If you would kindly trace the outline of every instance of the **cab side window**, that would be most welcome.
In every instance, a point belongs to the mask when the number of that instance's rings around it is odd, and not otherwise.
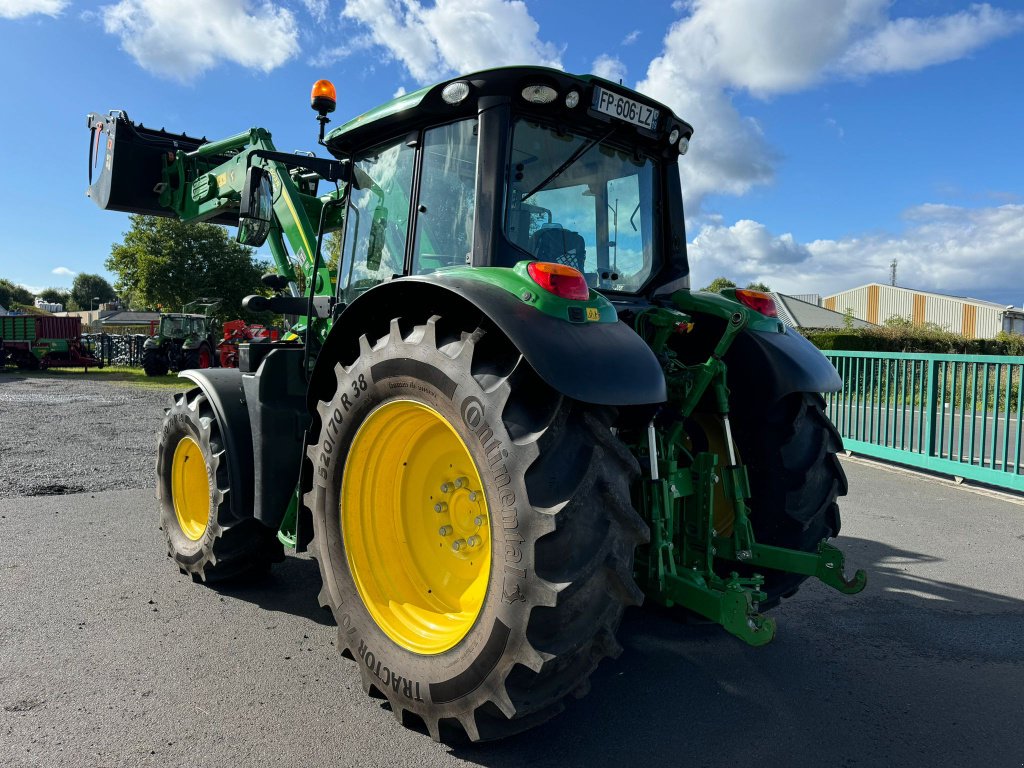
[[[338,279],[342,287],[341,300],[350,302],[367,289],[403,273],[408,229],[408,221],[415,152],[404,139],[363,154],[356,159],[346,218],[345,236]]]
[[[413,257],[413,274],[427,273],[439,268],[467,264],[471,255],[475,205],[478,134],[478,124],[475,118],[427,130],[424,135],[422,170]]]

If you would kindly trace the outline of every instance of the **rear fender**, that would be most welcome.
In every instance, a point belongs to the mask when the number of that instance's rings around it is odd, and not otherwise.
[[[646,343],[624,322],[571,322],[539,312],[502,288],[478,280],[434,274],[397,279],[371,289],[352,302],[338,318],[319,356],[311,381],[309,406],[314,408],[316,400],[329,397],[330,389],[323,389],[336,361],[350,362],[358,353],[358,337],[364,333],[373,338],[385,335],[392,317],[462,314],[475,319],[482,314],[512,342],[547,385],[567,396],[586,403],[619,406],[644,405],[663,402],[666,398],[665,380],[660,364]]]
[[[783,333],[748,329],[738,336],[726,354],[724,359],[728,367],[729,388],[744,395],[742,399],[773,403],[793,393],[804,392],[826,393],[841,390],[842,380],[832,363],[804,337],[786,327]]]

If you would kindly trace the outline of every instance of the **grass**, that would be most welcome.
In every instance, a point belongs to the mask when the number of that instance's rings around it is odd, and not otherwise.
[[[106,367],[101,369],[91,368],[86,372],[83,368],[58,368],[34,371],[10,368],[0,369],[0,383],[6,375],[15,375],[21,377],[35,379],[86,379],[107,382],[117,385],[171,391],[194,386],[190,383],[173,375],[158,377],[148,377],[142,369]]]

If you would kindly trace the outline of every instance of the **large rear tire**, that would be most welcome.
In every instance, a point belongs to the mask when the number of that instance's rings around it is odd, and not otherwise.
[[[333,395],[319,403],[319,438],[308,452],[315,482],[304,498],[313,515],[314,539],[310,547],[324,577],[320,600],[334,612],[343,654],[356,660],[366,692],[386,697],[400,723],[424,727],[436,740],[489,740],[520,732],[557,715],[567,694],[583,695],[598,661],[621,650],[614,637],[624,609],[643,599],[632,573],[634,547],[648,539],[648,530],[630,503],[629,486],[639,469],[636,461],[611,432],[612,412],[567,399],[545,385],[500,332],[462,326],[435,316],[417,325],[393,319],[389,333],[372,345],[362,336],[357,359],[334,367]]]
[[[750,518],[756,540],[761,543],[815,553],[820,540],[837,536],[841,527],[837,498],[847,493],[847,479],[836,454],[842,450],[842,438],[825,413],[825,403],[820,395],[813,393],[797,393],[785,397],[761,415],[757,421],[750,418],[737,419],[733,424],[735,441],[750,480]],[[806,576],[767,569],[756,569],[765,576],[764,590],[769,597],[761,606],[766,609],[795,593]]]
[[[283,548],[274,531],[254,519],[236,521],[229,512],[228,461],[219,423],[204,394],[198,388],[176,396],[165,417],[159,438],[156,466],[161,525],[166,537],[169,554],[182,571],[197,581],[212,582],[264,572],[271,563],[283,560]]]
[[[213,352],[208,342],[202,341],[197,348],[183,352],[182,357],[182,365],[181,370],[194,369],[204,369],[212,367],[214,364]]]

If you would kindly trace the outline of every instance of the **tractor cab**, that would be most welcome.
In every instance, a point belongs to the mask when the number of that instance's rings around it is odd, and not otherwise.
[[[517,67],[476,73],[404,96],[329,133],[325,144],[336,157],[353,162],[337,283],[341,301],[349,302],[371,287],[400,275],[422,275],[452,267],[512,266],[527,259],[555,263],[582,273],[589,288],[612,294],[636,295],[669,283],[684,288],[688,273],[677,160],[687,150],[692,128],[663,105],[605,80],[539,68]]]

